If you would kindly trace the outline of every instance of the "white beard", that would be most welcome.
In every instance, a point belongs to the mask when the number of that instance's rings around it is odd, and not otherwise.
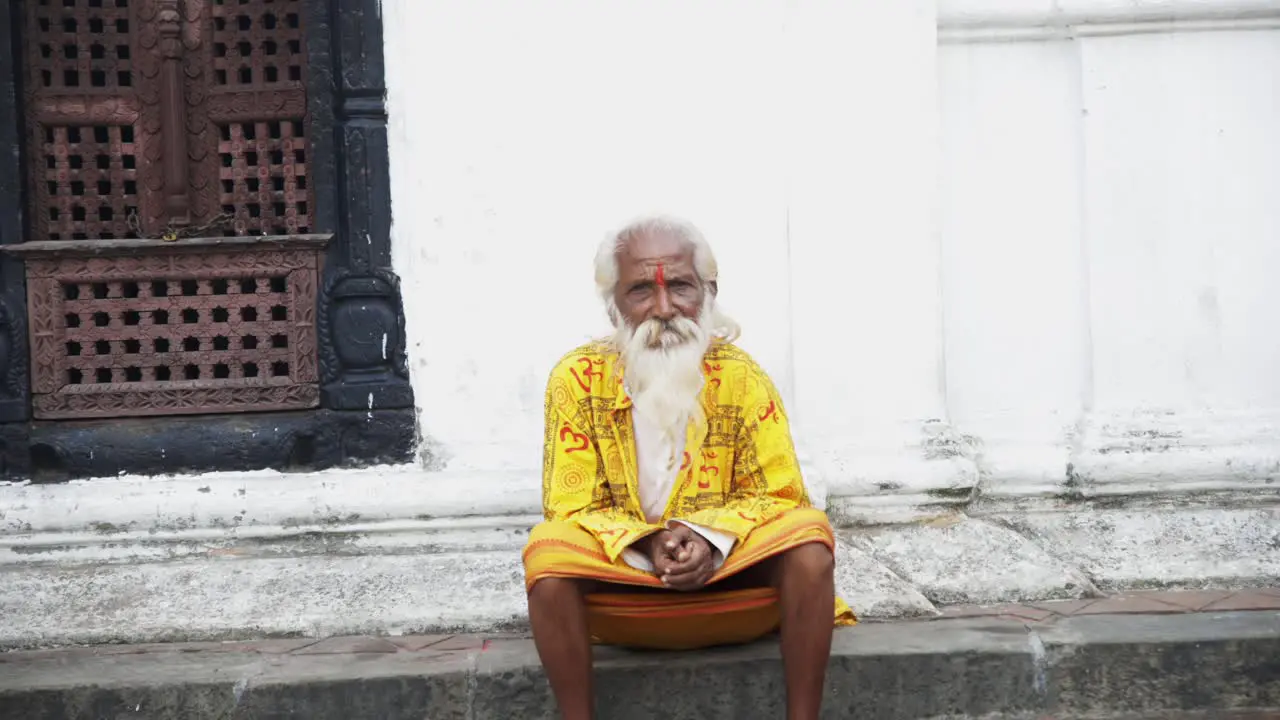
[[[651,319],[634,329],[622,321],[613,339],[621,354],[627,391],[631,396],[635,409],[660,430],[667,457],[653,458],[672,471],[677,465],[675,448],[680,446],[689,423],[704,420],[699,398],[703,385],[703,358],[713,339],[707,327],[711,315],[710,301],[704,304],[697,322],[680,316],[665,324]]]

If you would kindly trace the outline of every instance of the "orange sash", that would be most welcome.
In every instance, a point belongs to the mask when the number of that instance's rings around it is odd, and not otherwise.
[[[705,591],[686,593],[678,591],[594,594],[587,597],[588,620],[594,641],[605,644],[677,650],[751,641],[777,630],[780,618],[776,591],[772,588],[717,590],[715,584],[767,559],[805,543],[818,542],[834,549],[834,537],[824,512],[811,508],[790,510],[757,527],[732,551],[723,566],[711,577]],[[662,589],[661,581],[652,574],[631,567],[621,560],[611,564],[595,537],[571,521],[546,521],[534,528],[523,554],[527,588],[531,589],[538,580],[551,577],[589,579],[610,583]],[[854,625],[857,618],[838,596],[834,608],[835,625]]]

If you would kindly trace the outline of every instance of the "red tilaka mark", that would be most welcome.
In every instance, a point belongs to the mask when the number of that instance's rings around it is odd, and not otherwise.
[[[657,266],[655,281],[657,285],[664,288],[666,287],[665,272],[665,268],[664,263],[659,262]]]

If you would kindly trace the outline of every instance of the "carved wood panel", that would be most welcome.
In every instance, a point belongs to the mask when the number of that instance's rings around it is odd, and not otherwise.
[[[158,248],[146,254],[114,257],[92,254],[32,252],[28,261],[28,302],[31,314],[34,405],[37,418],[63,418],[302,408],[315,406],[319,395],[316,350],[316,273],[320,248],[304,248]]]
[[[304,0],[28,0],[24,6],[23,52],[31,187],[29,240],[72,240],[157,237],[174,228],[209,228],[204,235],[273,235],[310,233],[315,227],[306,88],[308,72]]]
[[[316,322],[319,258],[323,241],[303,240],[314,227],[306,83],[308,68],[303,0],[27,0],[23,5],[23,52],[30,179],[30,240],[25,251],[34,412],[40,419],[313,407],[319,399]],[[232,247],[205,240],[171,246],[153,241],[165,235],[291,236],[306,248],[281,251],[279,242],[261,240]]]

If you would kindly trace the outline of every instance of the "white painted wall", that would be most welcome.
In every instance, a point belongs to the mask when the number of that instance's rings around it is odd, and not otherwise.
[[[1280,469],[1276,422],[1280,401],[1280,329],[1266,319],[1280,298],[1273,279],[1280,268],[1280,132],[1280,2],[1065,2],[1046,7],[979,0],[941,2],[940,93],[944,156],[941,171],[948,396],[951,422],[982,437],[986,496],[1021,495],[1060,488],[1064,464],[1071,463],[1084,493],[1268,488]]]
[[[769,370],[784,393],[816,465],[851,480],[859,468],[893,466],[900,445],[919,441],[919,419],[943,416],[934,187],[936,109],[933,11],[923,0],[876,7],[843,3],[626,3],[552,2],[526,7],[504,2],[419,3],[402,0],[385,4],[392,135],[395,264],[405,283],[414,384],[422,410],[422,429],[449,468],[538,470],[542,390],[550,365],[576,343],[608,329],[591,285],[590,261],[603,232],[637,214],[658,210],[686,215],[702,227],[722,258],[722,302],[747,328],[742,343]],[[872,448],[870,453],[848,453],[850,443]]]
[[[701,10],[633,3],[509,2],[424,3],[402,0],[385,3],[392,146],[396,269],[404,279],[412,371],[425,433],[448,468],[538,468],[543,395],[547,373],[561,354],[608,328],[590,281],[594,245],[609,227],[641,212],[670,211],[694,217],[722,248],[726,301],[753,325],[753,349],[786,387],[790,377],[785,185],[783,167],[781,81],[782,2],[756,3],[734,9],[735,29],[708,46],[705,35],[726,17],[727,3]]]
[[[1280,331],[1267,314],[1280,300],[1273,278],[1280,267],[1280,41],[1278,2],[1169,0],[989,0],[612,2],[478,0],[462,3],[385,2],[396,265],[404,284],[413,380],[434,470],[510,473],[532,488],[539,468],[543,383],[559,354],[608,328],[591,286],[591,252],[604,231],[642,212],[675,212],[700,224],[722,257],[722,300],[747,328],[742,343],[771,372],[789,404],[813,483],[829,490],[838,508],[852,517],[962,495],[980,479],[990,497],[1061,493],[1071,466],[1081,492],[1170,486],[1262,487],[1279,459],[1271,420],[1280,413]]]

